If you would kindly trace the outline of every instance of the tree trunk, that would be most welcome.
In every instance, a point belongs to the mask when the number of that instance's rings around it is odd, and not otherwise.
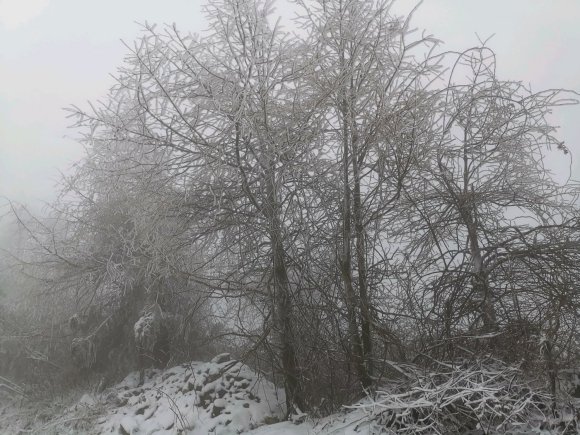
[[[279,208],[276,191],[275,166],[271,162],[268,173],[266,183],[268,203],[264,210],[270,225],[269,233],[270,233],[273,285],[275,321],[281,350],[280,354],[287,399],[287,413],[291,414],[297,407],[301,412],[305,410],[305,402],[300,382],[300,371],[298,365],[293,333],[291,292],[282,238],[282,225],[279,213]]]
[[[486,271],[485,271],[483,259],[477,235],[477,225],[472,210],[473,206],[468,201],[464,206],[464,217],[468,231],[469,247],[472,260],[473,272],[472,284],[476,295],[481,299],[481,313],[485,332],[490,332],[496,329],[497,321],[493,304],[492,296]]]
[[[477,226],[477,210],[475,202],[475,193],[472,185],[470,192],[469,181],[469,161],[468,150],[466,145],[469,137],[468,130],[464,129],[463,166],[463,191],[462,198],[460,202],[460,212],[462,216],[468,232],[468,240],[470,252],[472,260],[473,272],[472,284],[475,293],[481,301],[481,312],[483,323],[484,332],[490,332],[495,330],[497,322],[493,305],[492,296],[487,275],[484,266],[483,258],[479,244]]]
[[[351,221],[351,195],[349,183],[349,162],[350,158],[349,143],[348,110],[347,102],[345,97],[342,103],[341,109],[343,122],[342,130],[343,136],[343,208],[342,231],[342,245],[341,274],[343,279],[348,321],[349,334],[352,348],[351,353],[351,359],[355,366],[359,380],[364,387],[369,386],[371,382],[367,372],[357,321],[357,302],[352,281],[352,263],[351,240],[352,236]]]
[[[354,192],[353,212],[354,216],[358,273],[359,297],[361,316],[362,356],[366,369],[365,375],[361,380],[365,388],[369,387],[372,382],[371,378],[372,374],[372,341],[371,332],[370,303],[368,292],[367,263],[366,260],[366,234],[363,222],[360,181],[360,172],[358,166],[357,157],[357,152],[353,158]],[[353,146],[357,142],[353,138]],[[353,147],[355,151],[357,147]]]

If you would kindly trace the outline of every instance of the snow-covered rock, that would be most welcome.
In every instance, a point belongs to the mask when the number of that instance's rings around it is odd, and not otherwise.
[[[145,434],[163,434],[186,433],[192,435],[226,435],[243,433],[264,424],[282,420],[284,416],[285,399],[284,392],[240,362],[231,360],[229,356],[224,354],[214,358],[210,363],[196,362],[181,365],[164,371],[154,370],[147,371],[147,378],[142,386],[138,386],[138,373],[133,373],[107,392],[108,412],[98,420],[95,430],[98,433]]]
[[[211,361],[213,363],[219,364],[220,363],[226,362],[231,360],[231,355],[228,353],[223,353],[214,357]]]

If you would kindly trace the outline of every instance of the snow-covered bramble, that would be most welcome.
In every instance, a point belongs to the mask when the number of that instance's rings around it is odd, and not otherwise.
[[[146,365],[151,362],[157,366],[161,366],[167,362],[169,347],[168,339],[163,319],[163,314],[160,305],[155,303],[145,307],[140,318],[134,325],[134,338],[139,361],[140,377],[140,383],[144,382],[144,370]]]
[[[81,312],[76,313],[71,316],[68,321],[68,326],[74,337],[70,345],[71,358],[76,367],[83,369],[91,369],[95,367],[104,343],[108,342],[102,338],[102,334],[111,323],[103,320],[101,314],[96,306],[92,305]]]
[[[161,310],[158,304],[151,305],[144,310],[142,315],[134,325],[134,334],[136,346],[140,350],[148,350],[152,351],[155,345],[157,338],[160,334],[162,325],[162,319]]]
[[[96,362],[96,347],[91,337],[80,337],[78,338],[74,338],[71,344],[71,356],[73,361],[76,366],[82,369],[89,369],[93,367]]]
[[[99,322],[102,321],[102,313],[100,312],[100,308],[95,305],[91,305],[80,312],[75,313],[69,318],[68,323],[69,328],[73,334],[78,336],[85,335],[92,329],[98,326]]]
[[[403,379],[377,392],[375,396],[349,408],[363,410],[368,413],[367,420],[373,429],[381,433],[399,433],[403,434],[436,433],[458,434],[489,430],[493,428],[498,431],[516,431],[536,420],[538,427],[541,421],[546,421],[550,406],[549,394],[539,389],[534,390],[523,378],[523,374],[517,367],[506,365],[498,361],[491,360],[441,362],[434,368],[423,368],[409,364],[392,364],[393,368],[403,374]]]

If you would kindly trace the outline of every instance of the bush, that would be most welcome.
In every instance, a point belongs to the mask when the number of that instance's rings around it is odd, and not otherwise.
[[[552,417],[551,398],[546,392],[532,387],[530,383],[525,381],[522,372],[519,368],[505,364],[496,360],[486,359],[473,361],[437,362],[437,367],[423,368],[413,365],[392,364],[394,368],[401,374],[402,378],[385,389],[377,392],[371,399],[354,406],[368,412],[368,418],[372,426],[379,432],[409,434],[430,433],[462,434],[471,432],[478,433],[488,433],[523,430],[525,425],[550,421]]]

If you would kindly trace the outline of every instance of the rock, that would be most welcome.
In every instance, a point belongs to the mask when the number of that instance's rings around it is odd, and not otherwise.
[[[226,404],[225,400],[221,399],[216,399],[213,404],[213,407],[211,415],[212,417],[216,417],[222,413],[226,406]]]
[[[120,423],[119,426],[119,433],[125,435],[129,435],[133,433],[138,430],[138,428],[136,422],[130,418],[126,417],[124,417]]]
[[[223,353],[214,357],[211,361],[213,363],[217,363],[217,364],[226,362],[232,360],[231,355],[228,353]]]
[[[277,421],[285,416],[282,405],[285,399],[283,390],[277,389],[275,385],[264,379],[247,367],[231,359],[229,354],[217,355],[211,363],[193,362],[186,367],[176,367],[158,372],[143,387],[125,390],[124,387],[133,385],[134,377],[129,377],[106,393],[113,393],[106,403],[108,409],[106,421],[99,423],[94,433],[119,433],[123,434],[144,433],[176,433],[180,431],[191,431],[196,435],[207,435],[213,427],[216,435],[242,433],[267,421]],[[114,393],[126,403],[116,408]]]
[[[83,405],[89,407],[95,405],[96,401],[94,397],[88,394],[83,394],[78,403],[79,405]]]
[[[126,397],[123,397],[118,394],[114,389],[109,388],[103,392],[101,397],[104,398],[105,402],[112,405],[117,407],[125,405],[128,401]]]

